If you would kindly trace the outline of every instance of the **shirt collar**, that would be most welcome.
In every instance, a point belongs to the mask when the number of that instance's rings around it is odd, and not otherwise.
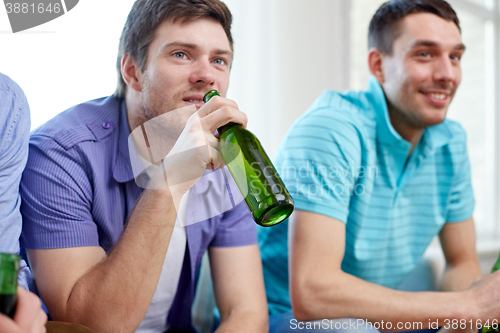
[[[432,126],[427,128],[424,133],[422,140],[423,146],[423,152],[426,156],[430,154],[437,149],[444,146],[450,142],[453,136],[453,134],[448,127],[447,120],[437,125]]]
[[[116,181],[120,183],[124,183],[132,180],[134,177],[131,165],[128,143],[128,138],[130,134],[130,130],[128,122],[127,114],[127,110],[126,106],[125,99],[122,99],[119,111],[120,112],[118,134],[118,148],[116,156],[113,167],[113,177]]]

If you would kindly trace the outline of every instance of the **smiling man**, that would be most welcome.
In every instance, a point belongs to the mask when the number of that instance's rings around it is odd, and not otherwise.
[[[231,13],[220,0],[138,0],[134,4],[121,35],[117,66],[119,79],[115,95],[80,104],[60,114],[33,132],[30,141],[30,153],[21,186],[24,222],[22,239],[32,266],[37,287],[53,319],[81,324],[100,332],[194,332],[191,322],[191,307],[203,252],[209,251],[215,294],[221,317],[219,332],[267,332],[267,318],[264,287],[255,225],[244,203],[201,221],[192,221],[185,227],[175,222],[183,196],[187,202],[183,210],[187,220],[193,211],[206,209],[206,205],[223,198],[224,192],[214,184],[223,177],[215,168],[222,164],[213,145],[217,140],[213,134],[218,127],[231,121],[246,125],[246,117],[233,102],[222,97],[214,98],[205,105],[201,101],[204,93],[215,88],[224,97],[228,88],[232,58]],[[179,108],[188,112],[185,118],[172,117],[171,128],[177,135],[175,146],[196,154],[185,154],[180,158],[162,158],[156,165],[156,172],[143,174],[152,182],[159,177],[169,185],[139,187],[134,179],[128,140],[131,132],[158,117],[176,113]],[[208,187],[197,190],[197,180],[207,172],[215,175]]]
[[[306,113],[295,123],[282,144],[275,163],[295,201],[296,211],[289,221],[273,228],[259,230],[259,243],[261,247],[269,307],[271,332],[298,331],[297,320],[308,321],[318,320],[317,330],[336,328],[354,328],[328,319],[361,318],[378,325],[371,326],[353,319],[356,328],[360,330],[373,327],[384,330],[426,329],[431,321],[445,327],[454,321],[473,325],[500,317],[500,308],[494,298],[500,291],[500,272],[486,277],[470,287],[481,274],[475,249],[475,234],[472,216],[474,205],[465,132],[459,124],[445,118],[448,108],[461,81],[460,63],[464,50],[458,18],[449,4],[441,0],[393,0],[382,5],[372,18],[369,29],[369,46],[368,65],[372,74],[366,91],[340,93],[326,90]],[[444,292],[407,292],[396,290],[415,268],[435,235],[439,235],[447,264],[441,287]]]

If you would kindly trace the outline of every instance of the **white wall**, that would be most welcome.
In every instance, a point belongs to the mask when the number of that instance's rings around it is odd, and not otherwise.
[[[324,89],[345,90],[349,85],[349,0],[254,0],[250,1],[238,0],[225,0],[234,15],[233,31],[235,42],[235,58],[228,97],[236,100],[241,109],[249,115],[249,129],[254,132],[261,141],[270,156],[274,157],[281,140],[293,122],[303,113]]]
[[[12,34],[5,8],[0,3],[0,71],[15,80],[24,90],[31,108],[32,128],[36,127],[70,106],[92,99],[112,94],[114,90],[116,79],[115,65],[119,35],[134,0],[82,0],[68,13],[50,22],[23,32]]]

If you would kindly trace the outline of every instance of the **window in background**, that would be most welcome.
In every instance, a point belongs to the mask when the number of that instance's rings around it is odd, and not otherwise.
[[[75,8],[57,19],[25,31],[14,34],[10,33],[10,27],[5,7],[0,4],[0,37],[2,52],[0,52],[0,71],[15,80],[23,89],[30,103],[32,130],[69,107],[83,102],[112,94],[116,86],[116,73],[115,66],[120,34],[134,0],[113,0],[107,1],[87,0],[80,1]]]
[[[495,41],[495,30],[499,31],[498,14],[494,15],[494,10],[498,10],[500,0],[453,0],[449,2],[454,8],[461,22],[462,34],[462,39],[467,48],[462,61],[462,82],[450,107],[448,117],[459,122],[466,130],[468,137],[468,149],[472,171],[472,179],[476,202],[474,217],[476,221],[476,228],[479,235],[497,233],[499,224],[496,203],[498,202],[497,185],[498,172],[495,167],[495,149],[497,149],[495,139],[495,115],[500,113],[498,105],[495,110],[495,93],[499,88],[495,86],[495,82],[499,82],[497,64],[494,63],[495,48],[498,47]],[[386,0],[351,0],[351,7],[351,89],[365,89],[369,73],[367,63],[367,38],[369,22],[376,9]]]

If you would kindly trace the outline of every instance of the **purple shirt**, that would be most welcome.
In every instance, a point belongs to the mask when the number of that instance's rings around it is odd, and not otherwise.
[[[129,130],[125,101],[109,97],[91,101],[72,107],[32,132],[30,142],[28,162],[21,181],[22,211],[24,222],[21,240],[24,247],[32,249],[45,249],[90,246],[101,246],[107,252],[111,251],[123,232],[125,222],[143,190],[135,184],[129,156],[128,143]],[[168,319],[171,328],[193,331],[191,323],[191,308],[194,297],[197,275],[201,262],[202,256],[209,246],[221,247],[242,246],[256,243],[256,227],[244,202],[224,213],[186,227],[187,239],[187,248],[177,292]],[[189,199],[190,205],[208,205],[220,195],[216,192],[224,186],[213,186],[207,193],[207,188],[197,189],[198,182],[191,192]]]

